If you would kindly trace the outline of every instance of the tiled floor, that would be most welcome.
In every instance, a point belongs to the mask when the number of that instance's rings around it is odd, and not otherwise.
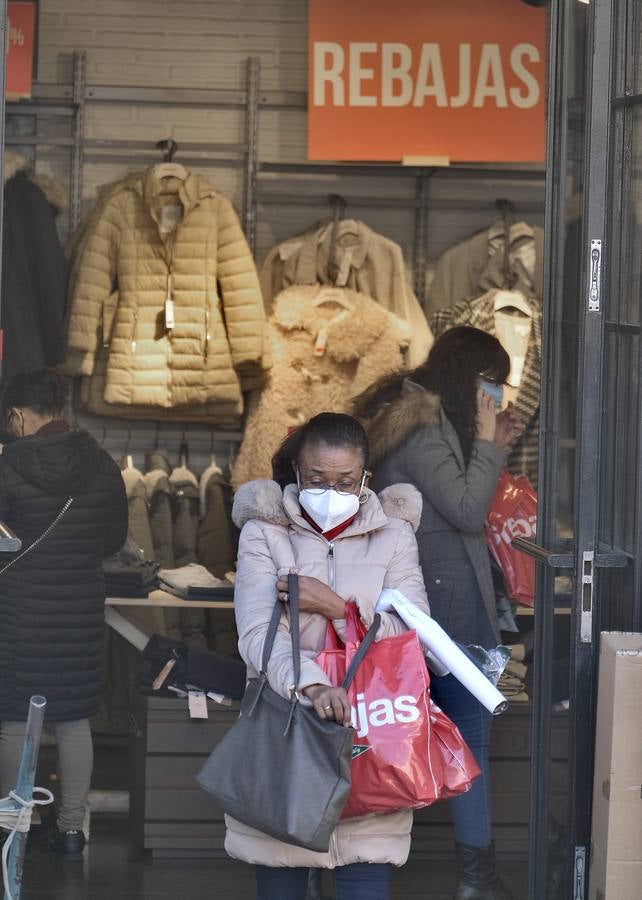
[[[152,861],[129,843],[126,821],[96,819],[92,824],[92,842],[86,849],[82,861],[64,861],[46,851],[36,836],[26,862],[21,900],[157,900],[253,900],[254,875],[250,867],[228,861]],[[451,900],[453,885],[453,866],[447,861],[432,861],[423,863],[412,863],[394,873],[393,900]],[[519,898],[525,896],[525,867],[522,863],[501,867],[506,881]]]
[[[38,828],[32,830],[31,850],[26,860],[21,900],[144,900],[254,900],[254,875],[251,867],[228,860],[153,860],[130,842],[128,820],[94,815],[91,822],[92,834],[82,860],[64,861],[48,851]],[[393,900],[451,900],[454,882],[453,860],[432,860],[424,862],[412,862],[393,874]],[[126,787],[128,760],[126,741],[102,740],[95,739],[96,756],[93,783],[94,788],[121,789]],[[502,876],[518,898],[526,897],[526,863],[502,864]],[[45,746],[42,750],[37,784],[47,784],[48,774],[55,764],[53,748]],[[325,892],[332,893],[329,880]]]

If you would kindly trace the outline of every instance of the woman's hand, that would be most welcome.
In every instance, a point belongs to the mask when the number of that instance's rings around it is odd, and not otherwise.
[[[479,388],[477,394],[477,425],[476,434],[477,438],[493,442],[495,437],[497,418],[497,414],[495,400]]]
[[[494,442],[504,448],[508,448],[519,437],[523,430],[523,428],[512,403],[509,403],[507,409],[497,415],[496,420],[496,428],[494,438]]]
[[[317,684],[306,687],[302,691],[305,696],[312,701],[314,709],[320,718],[326,720],[334,720],[339,724],[348,726],[351,722],[352,714],[347,692],[341,687],[331,687]]]
[[[329,619],[340,619],[345,617],[345,602],[324,583],[315,578],[306,576],[299,576],[299,606],[301,611],[320,614]],[[285,602],[289,602],[288,589],[288,581],[285,575],[278,579],[276,587],[280,598]]]

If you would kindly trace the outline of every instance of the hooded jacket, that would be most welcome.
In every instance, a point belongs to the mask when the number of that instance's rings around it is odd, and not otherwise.
[[[427,613],[428,609],[413,529],[418,525],[421,514],[421,496],[411,485],[393,485],[379,496],[367,490],[367,499],[348,528],[330,544],[302,517],[296,485],[288,485],[282,493],[276,482],[260,481],[245,484],[236,494],[233,511],[234,522],[241,529],[234,605],[239,635],[239,651],[248,668],[248,677],[255,676],[260,667],[263,644],[276,598],[276,579],[294,567],[299,574],[314,577],[331,586],[342,599],[356,601],[365,626],[372,624],[375,607],[383,588],[397,588]],[[410,810],[341,821],[335,830],[328,853],[318,853],[286,844],[227,817],[226,851],[232,856],[250,863],[272,866],[310,866],[331,868],[357,862],[405,864],[409,850],[413,814]],[[315,683],[330,684],[329,680],[314,660],[324,645],[328,621],[321,615],[302,612],[300,618],[301,666],[300,689]],[[269,685],[286,698],[294,681],[288,619],[283,615],[268,668]],[[382,614],[379,638],[402,633],[406,627],[395,614]],[[341,638],[345,633],[345,620],[335,620],[334,625]]]
[[[64,205],[63,193],[53,181],[29,175],[27,160],[11,151],[6,151],[4,178],[4,227],[2,265],[2,326],[4,333],[3,379],[8,380],[20,372],[33,371],[61,363],[65,355],[65,322],[67,275],[65,258],[55,223],[56,215]]]
[[[383,309],[369,297],[349,290],[333,289],[333,293],[345,299],[348,310],[335,303],[317,305],[323,289],[318,286],[292,286],[277,297],[269,322],[273,366],[263,392],[252,397],[242,444],[232,472],[232,483],[236,487],[246,481],[271,477],[271,458],[288,433],[322,411],[347,412],[354,397],[383,376],[406,369],[409,329],[405,322]]]
[[[461,540],[475,574],[487,617],[483,630],[499,642],[495,597],[488,551],[484,535],[484,524],[506,457],[505,451],[495,443],[478,439],[474,443],[471,459],[466,466],[457,432],[445,414],[438,397],[413,384],[411,390],[403,392],[398,400],[385,405],[365,424],[370,444],[369,464],[374,472],[373,485],[379,490],[401,481],[412,483],[421,493],[423,501],[421,521],[417,535],[421,564],[434,618],[447,630],[451,637],[466,643],[479,642],[478,630],[479,610],[464,605],[453,610],[453,592],[430,590],[436,580],[431,577],[433,567],[440,562],[435,556],[433,544],[436,538],[452,545]]]
[[[0,575],[0,720],[25,720],[31,695],[42,694],[47,698],[47,719],[69,722],[93,715],[103,675],[104,587],[101,560],[121,549],[127,534],[127,502],[122,477],[116,464],[86,432],[78,431],[45,438],[27,437],[5,446],[0,457],[0,519],[8,524],[27,548],[54,522],[69,496],[74,500],[55,527],[37,546]],[[2,568],[12,557],[3,555]]]
[[[241,402],[241,381],[262,368],[264,311],[254,263],[232,205],[202,178],[190,173],[185,181],[175,178],[157,179],[153,167],[135,176],[130,176],[109,192],[78,246],[68,330],[69,353],[68,368],[77,374],[90,375],[94,369],[103,305],[117,288],[118,303],[110,336],[104,399],[107,403],[150,406],[162,409],[220,402],[232,406]],[[173,300],[173,328],[167,315],[166,298]]]

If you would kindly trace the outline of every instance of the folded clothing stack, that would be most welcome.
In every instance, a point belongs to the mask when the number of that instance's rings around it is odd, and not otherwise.
[[[526,689],[526,682],[528,671],[528,667],[522,662],[512,657],[508,662],[505,669],[500,678],[497,686],[501,693],[513,703],[518,702],[528,702],[530,699]]]
[[[117,554],[104,560],[102,565],[105,581],[106,596],[134,598],[147,598],[150,592],[158,587],[158,566],[155,562],[146,561],[142,553],[129,537],[124,546]]]
[[[158,574],[159,586],[164,590],[182,599],[204,600],[227,599],[233,599],[234,586],[227,580],[214,577],[205,567],[195,563],[191,563],[179,568],[173,569],[161,569]]]
[[[210,692],[235,700],[242,700],[246,683],[246,667],[242,661],[212,651],[190,650],[184,643],[157,635],[152,636],[143,651],[143,657],[149,667],[137,677],[137,684],[143,693],[186,693],[190,690]],[[154,688],[154,683],[163,671],[168,666],[167,674],[158,688]]]

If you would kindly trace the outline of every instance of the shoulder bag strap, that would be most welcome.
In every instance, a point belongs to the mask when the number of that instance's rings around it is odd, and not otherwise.
[[[301,663],[300,657],[299,598],[298,576],[294,574],[288,574],[288,587],[290,618],[290,630],[293,658],[294,680],[294,686],[297,687],[300,679]],[[286,607],[277,597],[268,628],[263,646],[261,670],[262,674],[266,675],[269,661],[272,652],[282,613]]]
[[[12,566],[22,559],[48,537],[63,517],[73,502],[73,497],[68,497],[64,504],[54,519],[46,529],[24,550],[7,563],[4,567],[0,569],[0,575],[4,574]]]
[[[351,662],[350,666],[342,683],[342,687],[346,690],[348,690],[355,676],[356,672],[375,639],[381,623],[381,617],[379,613],[375,613],[373,622],[368,630]]]

